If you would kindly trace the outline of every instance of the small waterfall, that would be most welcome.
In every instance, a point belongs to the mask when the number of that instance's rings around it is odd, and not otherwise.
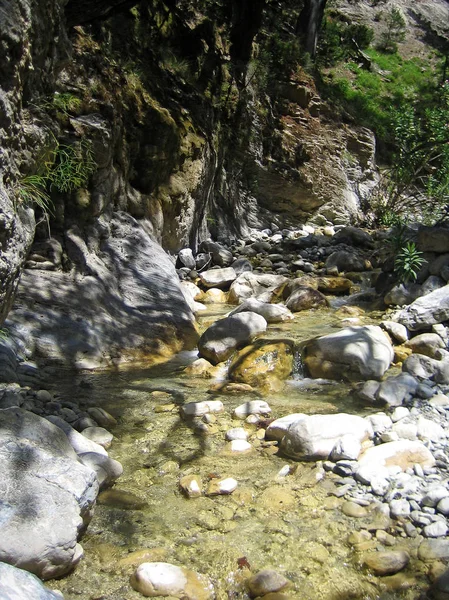
[[[305,374],[304,371],[304,365],[303,365],[301,352],[298,348],[295,352],[294,357],[292,374],[292,378],[297,380],[300,379],[304,379]]]

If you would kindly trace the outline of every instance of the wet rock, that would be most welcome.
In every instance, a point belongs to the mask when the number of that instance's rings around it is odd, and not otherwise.
[[[394,574],[404,569],[408,564],[410,560],[410,557],[408,553],[404,551],[391,551],[387,552],[378,552],[366,555],[363,559],[363,564],[377,575],[381,576]]]
[[[248,434],[244,428],[240,427],[236,427],[231,429],[226,432],[226,438],[228,441],[237,440],[245,440],[245,442],[248,438]]]
[[[251,312],[245,312],[217,321],[204,332],[198,343],[199,354],[214,364],[224,361],[239,347],[249,344],[255,336],[265,331],[267,327],[267,323],[265,319],[259,315]]]
[[[156,562],[152,563],[147,562],[140,565],[130,579],[131,587],[146,597],[169,596],[177,598],[186,598],[186,600],[209,600],[212,596],[212,586],[204,577],[190,570],[167,563]]]
[[[107,456],[93,452],[83,453],[77,455],[82,464],[92,469],[96,474],[101,490],[105,489],[114,483],[123,473],[123,468],[121,463]]]
[[[212,479],[207,486],[207,490],[206,494],[209,496],[222,495],[226,495],[230,494],[236,490],[238,483],[234,478],[229,477],[224,479]]]
[[[258,400],[254,400],[245,403],[235,408],[234,412],[234,416],[240,419],[245,419],[249,415],[267,415],[271,413],[271,409],[266,401]]]
[[[112,415],[102,408],[98,407],[93,407],[87,409],[88,414],[95,420],[98,425],[107,429],[113,428],[113,427],[117,426],[117,421]]]
[[[237,274],[231,266],[226,268],[218,269],[210,269],[199,274],[200,279],[203,285],[208,288],[228,289],[232,282],[237,278]]]
[[[336,333],[321,337],[306,343],[304,350],[305,356],[304,362],[312,377],[319,378],[341,379],[346,378],[353,379],[379,379],[389,367],[393,359],[393,349],[386,336],[378,326],[369,326],[352,327],[346,328]]]
[[[340,294],[349,293],[354,283],[349,279],[342,277],[318,277],[317,280],[318,290],[323,293],[334,294]]]
[[[430,587],[429,593],[431,598],[435,600],[448,600],[449,596],[449,571],[445,571],[437,577]]]
[[[298,312],[315,308],[324,307],[328,306],[328,302],[324,294],[310,287],[305,286],[300,288],[298,286],[290,295],[285,302],[288,309],[294,312]]]
[[[226,304],[228,300],[228,296],[227,293],[220,289],[216,288],[210,288],[203,294],[202,299],[203,304]]]
[[[250,443],[245,440],[239,439],[235,440],[232,440],[229,445],[229,451],[232,453],[245,453],[249,452],[253,449]]]
[[[229,368],[228,375],[232,381],[249,384],[254,388],[257,387],[276,391],[280,389],[284,380],[291,374],[293,368],[294,354],[294,343],[290,340],[259,340],[240,351],[234,358]]]
[[[63,600],[62,593],[53,591],[45,587],[39,579],[34,575],[26,571],[4,563],[0,563],[0,597],[4,600]]]
[[[218,400],[209,400],[211,401],[191,402],[186,404],[181,407],[181,414],[185,417],[195,417],[202,416],[209,413],[215,413],[222,412],[224,409],[223,403]]]
[[[141,498],[130,492],[114,488],[112,489],[101,492],[98,497],[98,503],[104,505],[111,506],[125,510],[140,510],[147,506],[147,503]]]
[[[422,561],[427,562],[431,562],[435,560],[444,560],[449,559],[449,539],[429,539],[423,541],[420,545],[418,551],[418,558]]]
[[[215,366],[210,362],[203,358],[199,358],[193,362],[188,366],[184,369],[184,373],[190,376],[195,377],[212,377]]]
[[[179,485],[184,494],[188,496],[186,497],[193,498],[200,497],[202,494],[202,483],[201,478],[197,475],[186,475],[180,479]]]
[[[361,417],[340,413],[341,414],[307,416],[293,423],[282,440],[281,449],[288,456],[298,459],[327,459],[335,447],[343,437],[352,436],[360,442],[369,439],[373,434],[370,423]]]
[[[341,505],[341,510],[346,516],[354,518],[358,518],[367,517],[368,513],[367,509],[354,502],[350,501],[346,501]]]
[[[282,575],[271,569],[266,569],[259,572],[248,580],[246,583],[251,597],[260,597],[265,596],[271,593],[274,593],[286,588],[290,582]]]
[[[419,383],[413,376],[408,373],[401,373],[401,374],[393,377],[389,377],[380,383],[379,387],[376,393],[376,399],[380,402],[384,403],[391,407],[396,407],[401,405],[412,397],[416,390]]]

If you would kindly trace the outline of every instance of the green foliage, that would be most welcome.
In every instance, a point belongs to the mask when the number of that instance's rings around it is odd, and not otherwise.
[[[318,48],[317,63],[322,66],[328,66],[333,65],[340,61],[344,61],[355,57],[358,51],[368,48],[373,40],[374,32],[371,28],[363,24],[353,23],[349,23],[338,13],[328,12],[323,21],[321,31]]]
[[[66,114],[71,113],[77,112],[80,108],[82,103],[80,98],[73,94],[69,92],[65,92],[63,93],[55,93],[52,103],[53,107],[58,110]]]
[[[40,175],[35,174],[22,177],[15,185],[16,194],[19,202],[27,206],[37,205],[44,213],[51,213],[52,203],[49,195],[46,189],[47,181],[45,177]]]
[[[396,7],[392,7],[385,19],[386,28],[382,33],[381,40],[379,44],[379,49],[388,53],[396,53],[398,50],[397,42],[404,41],[406,33],[406,20],[404,15],[400,9]]]
[[[414,242],[407,242],[397,255],[394,264],[394,269],[398,276],[400,281],[406,283],[415,281],[418,273],[423,264],[426,262],[422,257],[422,253],[418,251]]]
[[[96,171],[97,166],[93,156],[92,145],[89,141],[83,140],[71,145],[59,145],[57,150],[54,164],[48,175],[48,179],[51,185],[60,192],[67,193],[86,186],[90,176]]]
[[[6,328],[0,328],[0,342],[3,341],[7,340],[9,336],[9,330]]]

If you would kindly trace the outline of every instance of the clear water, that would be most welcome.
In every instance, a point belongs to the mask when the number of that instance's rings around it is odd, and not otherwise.
[[[116,437],[108,453],[123,464],[124,474],[113,488],[138,496],[144,506],[138,509],[98,503],[94,517],[82,542],[86,556],[72,575],[49,584],[63,592],[66,600],[131,600],[143,598],[129,586],[129,578],[136,565],[129,564],[135,551],[148,551],[139,562],[160,560],[184,566],[209,576],[218,600],[248,599],[243,582],[250,572],[247,567],[240,568],[238,560],[245,557],[252,573],[271,567],[292,581],[287,598],[306,600],[416,598],[419,594],[416,584],[425,584],[414,561],[405,575],[377,578],[362,570],[359,557],[346,542],[349,532],[367,525],[367,521],[345,517],[337,507],[342,501],[328,495],[329,481],[316,482],[319,470],[315,464],[297,463],[272,452],[273,448],[257,439],[257,428],[248,426],[255,448],[247,455],[231,455],[227,450],[224,433],[231,427],[243,425],[232,417],[232,409],[255,395],[220,395],[207,393],[214,380],[187,377],[182,370],[196,358],[196,352],[183,352],[168,362],[145,370],[83,374],[67,378],[60,395],[85,405],[100,405],[114,415],[119,423],[113,432]],[[296,372],[282,392],[265,396],[276,418],[294,412],[316,413],[349,412],[364,414],[365,410],[351,400],[348,386],[338,383],[302,379],[299,356]],[[290,337],[300,341],[331,332],[341,324],[334,311],[299,313],[294,322],[269,327],[268,337]],[[179,490],[179,478],[187,474],[198,474],[206,485],[211,478],[233,476],[238,482],[238,489],[231,495],[186,499]],[[220,398],[226,407],[206,434],[179,417],[179,407],[186,402]],[[225,313],[226,307],[216,307],[201,319],[201,327]],[[279,471],[288,464],[292,472],[283,478]],[[171,404],[175,405],[171,412],[159,412]],[[400,549],[405,542],[400,539],[394,549]]]

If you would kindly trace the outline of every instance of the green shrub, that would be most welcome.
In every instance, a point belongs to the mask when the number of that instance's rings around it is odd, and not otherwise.
[[[416,280],[419,270],[426,261],[422,257],[422,253],[418,251],[414,242],[407,242],[397,255],[395,260],[394,269],[398,276],[400,281],[404,283],[412,282]]]
[[[71,145],[59,145],[56,154],[54,164],[48,174],[48,178],[50,185],[59,191],[68,193],[86,186],[90,176],[96,171],[97,166],[93,156],[92,145],[90,141],[82,140]]]
[[[47,180],[45,176],[35,174],[22,177],[15,185],[16,196],[19,202],[27,206],[37,206],[45,213],[52,213],[52,203],[49,195],[46,189],[47,185]]]

